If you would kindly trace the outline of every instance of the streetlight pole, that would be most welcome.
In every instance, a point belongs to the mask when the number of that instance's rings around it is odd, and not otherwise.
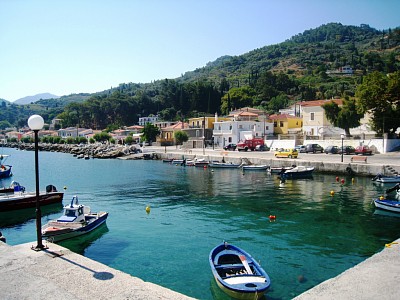
[[[345,135],[341,134],[341,162],[343,162],[343,151],[344,153],[343,149],[344,151],[343,147],[343,144],[344,136]]]
[[[37,242],[37,246],[31,248],[36,251],[40,251],[45,248],[42,242],[41,221],[41,212],[39,198],[39,177],[38,154],[38,134],[39,130],[43,128],[44,122],[43,118],[38,115],[32,115],[28,120],[28,125],[30,129],[34,131],[35,145],[35,170],[36,192],[36,220]]]

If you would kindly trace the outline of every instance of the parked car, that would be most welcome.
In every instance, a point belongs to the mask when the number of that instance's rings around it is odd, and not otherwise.
[[[258,145],[255,147],[255,151],[268,151],[271,149],[267,146],[263,145]]]
[[[224,151],[225,150],[235,151],[237,146],[238,145],[234,144],[231,143],[223,147]]]
[[[277,157],[295,158],[299,157],[298,156],[298,153],[296,149],[293,148],[289,149],[282,149],[282,148],[277,151],[275,151],[274,156]]]
[[[372,151],[368,146],[364,145],[362,146],[357,146],[355,149],[355,154],[368,155],[372,155]]]
[[[305,150],[306,146],[304,145],[299,145],[295,146],[295,149],[300,153],[305,153]]]
[[[343,146],[343,154],[349,155],[350,154],[355,154],[355,148],[352,146]],[[338,147],[338,153],[341,154],[342,152],[342,148],[340,147]]]
[[[327,154],[335,154],[339,153],[339,148],[336,146],[332,146],[334,145],[330,146],[329,146],[325,148],[324,152]]]
[[[323,153],[324,150],[323,147],[318,144],[307,144],[305,149],[305,153],[314,153],[318,152]]]

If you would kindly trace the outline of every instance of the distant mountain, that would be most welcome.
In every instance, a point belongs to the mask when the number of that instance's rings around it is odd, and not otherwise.
[[[2,103],[10,104],[10,102],[4,99],[0,98],[0,105],[4,104]]]
[[[53,98],[56,99],[60,97],[53,94],[47,93],[42,93],[36,95],[24,97],[17,100],[12,103],[21,105],[33,103],[39,100],[44,99],[49,99]]]

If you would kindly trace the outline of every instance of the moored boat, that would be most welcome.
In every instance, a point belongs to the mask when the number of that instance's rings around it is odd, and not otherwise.
[[[76,237],[92,231],[104,223],[108,216],[108,212],[91,212],[90,207],[78,203],[78,197],[74,196],[72,199],[70,204],[64,206],[64,212],[62,216],[55,220],[52,220],[42,227],[42,232],[43,238],[52,242],[56,242]]]
[[[393,212],[400,213],[400,201],[388,199],[378,198],[380,199],[375,199],[374,202],[375,207],[380,209]]]
[[[397,183],[396,185],[391,188],[387,189],[386,191],[387,195],[389,193],[396,192],[396,197],[400,197],[400,183]]]
[[[291,166],[287,167],[271,167],[269,168],[269,172],[272,174],[281,174],[288,170],[290,170],[294,168],[296,166]]]
[[[25,192],[25,188],[17,182],[13,181],[11,184],[9,189],[5,192],[0,194],[0,212],[4,211],[8,211],[27,208],[36,207],[36,192]],[[46,187],[46,191],[39,191],[39,203],[41,206],[46,205],[62,202],[64,193],[62,192],[58,192],[56,188],[52,185],[49,185]]]
[[[388,176],[390,175],[385,175],[378,173],[373,179],[372,177],[372,181],[378,182],[381,183],[400,183],[400,176],[398,175]]]
[[[209,261],[212,273],[217,284],[225,293],[232,297],[239,299],[257,299],[263,296],[268,289],[271,282],[268,275],[252,256],[240,248],[225,242],[211,250],[209,257]]]
[[[197,167],[207,167],[209,163],[209,162],[204,159],[203,158],[199,159],[196,158],[194,162],[194,166]]]
[[[207,165],[211,168],[238,168],[242,165],[239,164],[237,164],[230,162],[229,163],[223,162],[211,162]]]
[[[0,155],[0,178],[7,178],[12,176],[12,172],[11,171],[12,167],[13,166],[4,164],[4,163],[9,156],[10,155]]]
[[[264,171],[269,169],[269,166],[267,165],[243,165],[242,168],[243,170],[250,171]]]
[[[298,166],[284,172],[281,176],[284,179],[290,179],[307,178],[311,177],[313,172],[315,168],[314,167],[302,166]]]

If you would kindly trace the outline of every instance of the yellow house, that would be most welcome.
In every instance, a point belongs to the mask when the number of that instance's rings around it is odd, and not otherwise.
[[[306,101],[300,103],[303,119],[303,131],[306,135],[313,136],[320,136],[324,134],[334,126],[328,121],[326,116],[325,111],[321,106],[332,101],[336,103],[339,107],[343,105],[343,99],[335,99],[333,100],[324,100]]]
[[[303,124],[302,118],[287,114],[273,114],[275,115],[270,115],[269,118],[274,125],[274,134],[287,134],[291,132],[296,132],[301,131]]]

